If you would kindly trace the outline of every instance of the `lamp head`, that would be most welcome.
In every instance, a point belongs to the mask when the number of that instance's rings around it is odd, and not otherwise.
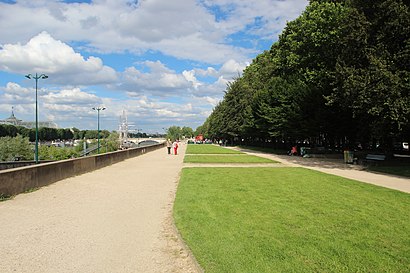
[[[102,106],[101,110],[105,110],[107,108],[103,107]]]
[[[24,76],[27,77],[25,78],[31,79],[32,75],[30,74]]]
[[[40,77],[43,79],[47,79],[48,77],[48,76],[44,74]]]

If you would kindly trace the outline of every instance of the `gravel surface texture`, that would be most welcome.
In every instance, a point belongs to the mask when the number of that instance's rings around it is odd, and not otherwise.
[[[76,272],[90,273],[115,272],[123,273],[128,272],[200,272],[199,268],[179,237],[172,220],[172,209],[186,146],[182,145],[177,156],[166,154],[166,148],[161,149],[82,175],[63,180],[33,192],[19,195],[10,200],[0,203],[0,272],[39,272],[43,273]]]

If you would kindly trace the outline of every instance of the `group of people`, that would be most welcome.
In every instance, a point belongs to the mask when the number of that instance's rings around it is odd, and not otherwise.
[[[179,144],[177,140],[176,139],[173,143],[170,139],[167,139],[166,144],[167,149],[169,156],[171,153],[171,148],[173,148],[173,154],[176,155],[177,155],[177,152]]]

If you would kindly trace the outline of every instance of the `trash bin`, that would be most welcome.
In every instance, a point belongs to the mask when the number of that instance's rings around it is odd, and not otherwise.
[[[344,153],[344,163],[349,164],[353,164],[354,162],[354,152],[349,150],[345,150]]]

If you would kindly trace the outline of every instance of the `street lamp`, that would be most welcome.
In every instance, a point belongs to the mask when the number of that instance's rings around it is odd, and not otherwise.
[[[139,144],[140,132],[143,130],[141,129],[136,129],[137,133],[137,145],[139,148]]]
[[[35,81],[36,94],[35,98],[36,104],[35,103],[36,118],[35,123],[36,127],[35,134],[35,163],[38,164],[38,94],[38,80],[41,79],[47,79],[48,77],[47,75],[43,74],[38,75],[36,72],[35,76],[31,74],[26,75],[25,77],[29,79],[34,79]]]
[[[97,151],[99,155],[100,151],[100,130],[99,121],[100,111],[107,109],[104,107],[93,107],[92,109],[97,111],[98,115],[97,113],[97,121],[98,125],[97,132],[97,145],[98,145],[97,147]]]

